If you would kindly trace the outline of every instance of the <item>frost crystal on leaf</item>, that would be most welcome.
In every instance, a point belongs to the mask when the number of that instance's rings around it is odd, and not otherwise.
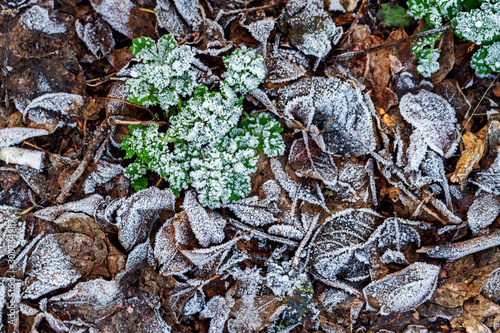
[[[267,17],[260,20],[255,21],[248,24],[243,25],[250,33],[255,39],[265,46],[272,30],[274,29],[275,23],[275,19],[271,17]]]
[[[79,95],[66,93],[49,93],[36,98],[23,110],[19,110],[23,113],[23,116],[39,124],[50,122],[61,125],[65,124],[64,120],[69,120],[69,118],[72,114],[71,111],[77,110],[83,105],[84,101],[83,97]]]
[[[500,297],[500,268],[498,268],[491,272],[491,273],[482,289],[482,294],[491,299],[495,299],[499,297]]]
[[[490,45],[485,46],[474,54],[471,63],[471,67],[474,68],[479,75],[487,75],[493,72],[500,72],[500,40]]]
[[[470,228],[474,233],[478,233],[482,229],[487,227],[492,224],[500,213],[500,197],[496,195],[488,193],[483,192],[478,194],[474,201],[470,207],[467,213],[468,224]]]
[[[26,285],[23,298],[35,299],[54,290],[65,287],[73,283],[80,277],[79,273],[75,271],[73,262],[69,256],[60,249],[58,242],[55,234],[49,234],[39,242],[29,259],[28,265],[31,269],[31,276]]]
[[[291,50],[284,50],[280,49],[277,54],[273,57],[266,59],[266,64],[267,74],[266,81],[273,83],[283,83],[287,81],[292,81],[305,75],[308,64],[306,57],[299,52]]]
[[[84,190],[85,194],[87,194],[95,192],[96,187],[101,185],[109,181],[115,177],[123,172],[123,167],[118,164],[113,164],[105,162],[99,162],[96,167],[96,170],[92,173],[85,179],[84,186]]]
[[[211,318],[210,324],[209,333],[223,333],[225,324],[229,316],[231,310],[225,298],[221,296],[213,296],[210,300],[205,306],[204,310],[199,314],[203,318]]]
[[[192,230],[199,242],[201,246],[206,247],[212,244],[220,244],[225,238],[224,228],[226,224],[226,220],[216,213],[212,212],[208,213],[198,202],[194,193],[192,192],[187,192],[184,201],[183,205],[188,217],[189,222]]]
[[[409,161],[408,162],[407,170],[417,170],[425,157],[426,150],[422,147],[428,147],[445,158],[450,156],[455,152],[457,145],[456,139],[458,127],[454,109],[450,106],[448,102],[438,95],[426,90],[421,90],[418,94],[414,95],[409,93],[402,97],[400,103],[400,112],[404,119],[414,127],[410,140],[410,146],[407,153]]]
[[[489,193],[492,193],[496,195],[500,195],[500,154],[498,154],[493,164],[486,170],[481,171],[475,175],[477,176],[471,182],[477,185],[483,190]]]
[[[103,201],[103,196],[95,194],[84,199],[72,202],[69,202],[61,205],[48,207],[40,210],[34,213],[34,216],[48,221],[53,221],[63,213],[68,212],[79,212],[84,213],[90,216],[94,216],[98,208],[99,204]]]
[[[162,266],[160,272],[161,273],[166,275],[183,273],[191,267],[185,258],[178,249],[175,240],[175,229],[173,224],[175,219],[175,217],[166,221],[157,233],[155,238],[154,251],[154,255],[159,264]]]
[[[401,313],[413,309],[428,300],[432,295],[435,289],[440,269],[441,267],[420,262],[417,262],[396,273],[388,275],[380,280],[372,282],[362,290],[370,306],[380,310],[380,314],[385,315],[392,313]]]
[[[98,1],[92,0],[91,4],[96,11],[98,13],[117,31],[121,33],[130,38],[132,37],[132,32],[128,26],[130,19],[130,15],[133,8],[135,7],[131,0],[102,0]]]
[[[20,20],[23,26],[28,29],[33,30],[38,30],[45,33],[50,34],[64,33],[66,30],[64,24],[60,24],[50,19],[48,10],[37,5],[34,5],[29,9],[22,15]]]
[[[7,147],[12,145],[17,144],[27,139],[34,137],[47,135],[50,133],[46,130],[42,129],[31,128],[17,127],[7,128],[0,129],[0,148]]]
[[[470,10],[469,12],[459,12],[452,21],[455,32],[458,36],[478,45],[484,45],[499,39],[500,37],[500,3],[494,0],[490,0],[483,3],[480,8]]]

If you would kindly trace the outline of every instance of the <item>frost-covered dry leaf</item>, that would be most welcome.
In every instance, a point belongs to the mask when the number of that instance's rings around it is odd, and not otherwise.
[[[483,287],[481,293],[490,299],[497,299],[500,295],[500,268],[499,268],[495,270],[490,274],[486,283]]]
[[[369,252],[365,244],[375,229],[378,221],[382,217],[370,209],[360,209],[358,210],[348,209],[329,216],[311,241],[313,248],[311,259],[314,265],[315,270],[324,278],[331,281],[342,279],[353,281],[357,281],[365,279],[369,277]]]
[[[100,204],[103,200],[102,195],[94,194],[84,199],[55,206],[51,206],[40,210],[34,213],[34,216],[47,221],[53,221],[63,213],[68,212],[75,212],[84,213],[90,216],[94,216]]]
[[[183,205],[188,217],[191,228],[201,246],[206,247],[212,244],[220,244],[225,238],[224,228],[226,224],[226,220],[221,217],[218,213],[212,212],[207,212],[203,206],[198,201],[194,192],[191,191],[186,193]]]
[[[354,163],[348,159],[338,163],[338,179],[335,186],[327,186],[332,192],[337,200],[352,202],[361,201],[367,203],[370,201],[371,193],[370,175],[366,167],[363,163]]]
[[[171,0],[158,0],[155,8],[155,12],[158,20],[159,25],[163,28],[168,30],[172,34],[177,37],[183,36],[189,33],[190,29],[178,13],[173,4]]]
[[[303,79],[294,84],[287,86],[279,91],[280,97],[280,104],[285,114],[292,116],[307,128],[313,123],[320,131],[324,131],[323,136],[325,145],[324,149],[333,154],[339,154],[360,156],[372,153],[375,149],[376,144],[374,131],[372,113],[361,91],[354,82],[335,77],[335,78],[315,77],[311,79]]]
[[[28,263],[28,273],[29,277],[26,282],[23,298],[36,299],[54,290],[66,287],[78,280],[81,276],[74,267],[74,262],[68,254],[64,253],[60,246],[59,241],[66,234],[49,234],[39,242],[30,257]]]
[[[433,258],[445,258],[451,261],[453,261],[468,255],[474,253],[493,247],[500,245],[500,231],[496,231],[488,235],[474,238],[461,242],[435,246],[425,246],[416,251],[419,253],[424,253]]]
[[[174,210],[175,197],[170,189],[164,190],[160,190],[154,186],[140,191],[127,198],[122,198],[110,204],[110,207],[114,208],[115,212],[115,216],[114,224],[119,228],[119,240],[125,249],[129,250],[136,244],[146,238],[150,225],[161,210]],[[107,214],[111,214],[108,210]]]
[[[70,124],[74,124],[75,122],[71,120],[71,116],[77,115],[79,110],[84,104],[84,98],[79,95],[67,93],[48,93],[34,99],[24,110],[20,110],[25,118],[27,118],[39,124],[48,123],[55,123],[59,125]]]
[[[95,57],[99,59],[107,55],[113,51],[115,44],[115,42],[112,31],[109,25],[100,18],[95,18],[91,16],[82,24],[78,19],[75,23],[75,29],[79,38],[83,41],[89,50],[93,53]]]
[[[29,138],[47,135],[50,133],[46,130],[42,129],[19,127],[14,127],[10,128],[6,128],[0,129],[0,148],[11,146],[19,143]]]
[[[267,17],[262,19],[251,22],[247,24],[242,24],[250,33],[250,34],[266,48],[267,41],[269,37],[271,32],[274,28],[275,24],[275,19],[271,17]]]
[[[85,282],[80,282],[71,290],[63,294],[52,297],[48,300],[48,305],[52,307],[55,306],[70,312],[80,318],[90,323],[94,322],[104,317],[118,308],[124,297],[116,280],[109,281],[102,279],[96,279]]]
[[[225,298],[221,296],[214,296],[205,306],[203,310],[199,315],[203,318],[211,318],[210,327],[207,333],[223,333],[226,322],[229,316],[231,310]]]
[[[483,193],[478,194],[469,209],[467,213],[468,224],[473,233],[479,233],[480,230],[487,227],[492,224],[500,213],[500,196],[485,192],[481,192]]]
[[[231,209],[239,219],[246,223],[255,226],[262,226],[275,223],[280,219],[278,217],[282,211],[277,207],[277,203],[281,190],[281,189],[275,180],[269,180],[262,185],[262,190],[265,196],[265,198],[261,200],[256,196],[246,198],[224,205],[223,207]]]
[[[455,111],[448,102],[438,95],[426,90],[422,90],[416,95],[409,93],[403,96],[400,101],[400,112],[404,119],[415,128],[410,138],[411,142],[407,152],[408,160],[407,170],[417,170],[424,159],[428,147],[440,155],[446,158],[450,156],[455,152],[458,143],[456,139],[459,126],[455,115]]]
[[[286,173],[278,159],[272,158],[270,162],[271,164],[271,168],[276,179],[280,184],[283,189],[287,192],[292,200],[292,206],[291,211],[293,212],[297,204],[298,200],[303,200],[322,207],[328,212],[329,211],[325,204],[324,198],[318,183],[314,183],[308,184],[295,181]]]
[[[367,301],[370,306],[379,310],[381,315],[387,315],[390,313],[401,313],[413,309],[428,300],[434,292],[436,286],[440,268],[439,266],[427,264],[422,262],[417,262],[398,272],[387,276],[379,280],[372,282],[362,290]]]
[[[201,35],[201,42],[195,50],[195,52],[203,54],[208,54],[212,56],[216,56],[222,53],[227,51],[233,47],[233,41],[227,41],[224,35],[224,31],[221,25],[214,21],[207,19],[205,19],[204,29]]]
[[[305,54],[315,56],[319,58],[326,56],[331,49],[331,44],[335,45],[339,40],[343,31],[341,27],[337,27],[324,9],[324,2],[321,0],[309,0],[305,1],[297,0],[292,0],[287,3],[284,13],[278,19],[278,26],[287,36],[288,41]]]
[[[183,273],[191,267],[189,263],[176,246],[175,233],[174,220],[180,217],[174,216],[173,218],[166,221],[157,233],[155,237],[154,251],[154,255],[160,266],[160,273],[166,275]]]
[[[321,148],[313,141],[308,138],[307,133],[303,133],[304,137],[295,141],[290,148],[289,163],[295,171],[298,176],[322,180],[327,186],[335,186],[337,182],[337,168],[333,159],[333,156],[321,150]]]
[[[308,64],[307,58],[299,52],[292,50],[279,49],[277,53],[272,57],[265,58],[267,72],[266,81],[272,83],[282,83],[295,80],[305,75]]]
[[[55,34],[62,33],[66,32],[66,28],[64,24],[57,23],[49,17],[49,13],[48,9],[41,7],[37,5],[34,5],[25,12],[21,17],[21,23],[26,29],[33,30],[37,30],[47,34]]]
[[[200,12],[200,7],[199,0],[175,0],[174,3],[178,11],[187,23],[189,25],[195,29],[202,23],[202,18]]]
[[[476,174],[472,181],[472,183],[476,184],[483,190],[487,192],[492,193],[496,195],[500,195],[500,154],[498,154],[493,164],[486,170],[480,172]]]
[[[0,247],[0,260],[11,253],[13,253],[16,248],[27,243],[24,239],[26,231],[26,223],[23,218],[19,215],[20,211],[18,209],[8,206],[0,205],[0,232],[1,236],[0,238],[1,242]]]
[[[84,193],[87,194],[95,192],[96,187],[101,185],[109,181],[123,172],[123,167],[118,164],[113,164],[101,161],[96,164],[96,170],[92,173],[85,179],[84,186]]]
[[[125,270],[121,272],[117,275],[115,280],[122,285],[126,285],[130,283],[136,279],[138,273],[142,272],[147,265],[154,267],[156,263],[155,262],[153,254],[153,250],[148,240],[143,243],[136,245],[133,249],[128,255]]]

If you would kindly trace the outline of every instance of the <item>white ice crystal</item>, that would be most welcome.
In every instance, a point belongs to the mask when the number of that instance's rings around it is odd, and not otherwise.
[[[45,33],[50,34],[62,33],[66,32],[66,28],[64,24],[60,24],[52,20],[49,16],[48,10],[37,5],[34,5],[29,9],[22,15],[20,20],[22,25],[26,28],[32,30],[38,30]]]
[[[66,287],[76,281],[81,276],[74,268],[74,263],[68,255],[62,251],[54,234],[49,234],[39,242],[29,259],[29,265],[31,268],[31,282],[26,285],[23,298],[36,299],[54,290]]]
[[[428,147],[445,158],[450,156],[455,152],[458,143],[456,139],[459,126],[456,118],[455,111],[448,102],[438,95],[426,90],[420,90],[419,94],[414,95],[409,93],[402,97],[400,103],[400,112],[404,119],[415,128],[410,138],[410,145],[407,152],[408,160],[407,170],[417,170],[425,157]]]
[[[396,273],[388,275],[380,280],[374,281],[364,288],[363,292],[367,300],[369,305],[380,310],[380,315],[387,315],[391,313],[401,313],[413,309],[428,300],[434,292],[441,267],[421,262],[417,262]]]
[[[156,259],[161,267],[160,273],[167,275],[179,273],[183,273],[190,268],[189,264],[177,248],[175,237],[175,230],[173,224],[174,217],[166,221],[156,234],[154,248],[154,255]]]
[[[68,212],[79,212],[84,213],[90,216],[94,216],[100,203],[102,202],[103,198],[101,195],[95,194],[84,199],[55,206],[51,206],[40,210],[35,212],[34,216],[47,221],[53,221],[63,213]]]
[[[500,213],[500,196],[485,192],[481,192],[483,193],[478,194],[474,200],[467,213],[468,224],[470,228],[474,233],[478,233],[482,229],[487,227],[492,224]]]
[[[212,244],[220,244],[225,238],[224,228],[226,224],[226,220],[222,218],[219,214],[212,212],[208,213],[198,202],[194,193],[192,192],[187,192],[185,196],[183,205],[188,217],[189,222],[192,230],[199,242],[204,248]]]
[[[47,135],[50,133],[47,130],[34,128],[13,127],[11,128],[6,128],[0,129],[0,148],[6,147],[17,144],[29,138]]]
[[[123,167],[118,164],[113,164],[105,162],[99,162],[96,166],[96,170],[89,175],[85,180],[84,185],[84,190],[85,194],[87,194],[95,192],[96,187],[101,185],[109,181],[119,174],[123,173]]]
[[[129,27],[130,16],[131,10],[135,7],[131,0],[104,0],[100,1],[91,1],[91,4],[96,11],[98,13],[117,31],[130,38],[132,38],[132,32]]]
[[[115,303],[119,303],[123,298],[123,296],[118,283],[114,280],[108,281],[101,278],[79,283],[71,290],[63,294],[52,297],[47,301],[51,304],[56,304],[63,307],[72,306],[90,305],[95,309],[102,309]]]
[[[479,186],[482,190],[496,195],[500,195],[500,154],[498,154],[493,164],[486,170],[478,172],[472,182],[473,183]]]
[[[482,289],[482,293],[488,297],[491,298],[498,298],[499,295],[500,297],[500,268],[497,268],[490,274],[487,281],[483,287]]]
[[[48,93],[50,94],[45,94],[34,99],[24,110],[20,110],[23,114],[23,116],[39,124],[50,122],[57,123],[61,125],[65,124],[64,120],[65,120],[71,115],[71,111],[76,110],[82,106],[84,101],[83,97],[79,95],[67,93]]]
[[[213,296],[210,300],[205,306],[204,310],[199,314],[203,318],[211,318],[210,327],[207,333],[223,333],[225,324],[229,316],[231,310],[225,298],[221,296]]]

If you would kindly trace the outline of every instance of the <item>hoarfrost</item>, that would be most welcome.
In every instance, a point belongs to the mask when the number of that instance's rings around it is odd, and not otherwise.
[[[273,57],[269,57],[266,61],[267,76],[266,81],[273,83],[281,83],[297,79],[305,75],[308,64],[307,59],[299,52],[292,50],[284,50],[280,49]]]
[[[279,224],[270,227],[268,230],[269,233],[272,234],[285,237],[291,239],[300,240],[304,237],[304,233],[296,227],[291,225]]]
[[[161,190],[155,187],[151,187],[135,193],[131,196],[127,198],[122,198],[113,204],[116,209],[116,217],[115,222],[119,230],[119,234],[118,238],[125,249],[130,250],[136,244],[144,239],[147,235],[149,227],[160,211],[165,210],[174,210],[175,198],[173,192],[169,189],[165,190]]]
[[[483,190],[487,192],[492,193],[496,195],[500,195],[500,154],[498,154],[493,164],[489,168],[478,173],[476,175],[472,182],[477,185]]]
[[[183,316],[187,316],[185,317],[191,316],[201,311],[202,311],[205,306],[205,299],[204,301],[205,296],[203,292],[196,289],[194,292],[192,297],[186,302],[182,308],[182,312]]]
[[[199,242],[201,246],[206,247],[212,244],[219,244],[224,240],[225,236],[224,229],[226,222],[221,216],[214,212],[209,213],[198,202],[194,193],[190,191],[186,193],[183,205],[188,217],[189,222],[192,230]]]
[[[407,170],[417,170],[425,157],[426,149],[422,147],[428,147],[438,154],[447,158],[451,156],[455,151],[458,143],[456,139],[459,126],[457,122],[454,110],[448,102],[438,95],[426,90],[420,90],[419,94],[414,95],[410,93],[403,96],[400,101],[400,112],[404,119],[415,128],[410,138],[410,144],[407,154],[409,160]]]
[[[0,238],[1,242],[0,247],[0,259],[1,259],[13,252],[17,247],[25,245],[27,243],[24,239],[26,231],[26,225],[25,220],[21,219],[20,212],[18,209],[8,206],[0,205]],[[13,234],[16,237],[12,237]]]
[[[158,0],[155,8],[155,12],[157,16],[158,22],[161,27],[168,30],[172,34],[177,37],[183,36],[189,33],[189,28],[177,12],[174,6],[170,0]]]
[[[483,287],[481,293],[482,291],[482,294],[491,299],[497,299],[500,295],[500,268],[497,268],[490,274],[487,281]]]
[[[467,213],[468,224],[473,233],[479,233],[480,230],[487,227],[492,224],[500,213],[500,197],[496,195],[487,192],[483,192],[478,194],[469,209]]]
[[[0,148],[6,147],[17,144],[29,138],[47,135],[50,133],[46,130],[42,129],[31,128],[17,127],[7,128],[0,129]]]
[[[96,186],[99,186],[109,181],[115,177],[123,172],[123,167],[118,164],[113,164],[105,162],[98,162],[96,165],[96,170],[85,179],[84,186],[84,193],[87,194],[95,192]]]
[[[99,18],[94,20],[88,19],[83,25],[78,19],[75,23],[75,29],[79,38],[83,41],[89,50],[99,59],[107,55],[112,52],[115,46],[115,42],[111,28]]]
[[[328,280],[333,281],[337,280],[341,278],[352,281],[357,281],[365,279],[369,277],[369,250],[365,245],[365,243],[375,229],[377,220],[382,217],[370,209],[348,209],[343,211],[336,213],[327,218],[322,226],[311,241],[313,248],[312,260],[315,262],[314,267],[319,274]]]
[[[48,207],[38,211],[34,213],[34,216],[47,221],[53,221],[63,213],[68,212],[73,212],[84,213],[90,216],[94,216],[98,208],[99,204],[103,201],[103,196],[95,194],[84,199],[72,202],[69,202],[61,205]]]
[[[175,0],[174,3],[178,11],[184,19],[191,27],[196,28],[202,23],[202,18],[199,11],[200,7],[199,0]]]
[[[49,234],[38,243],[31,256],[28,261],[28,265],[31,269],[30,277],[26,283],[24,295],[23,297],[29,299],[36,299],[54,290],[66,287],[75,282],[81,275],[73,268],[74,264],[70,257],[59,247],[58,241],[55,234]]]
[[[294,84],[289,85],[279,91],[281,97],[280,104],[285,113],[302,122],[308,128],[311,123],[324,132],[323,136],[325,145],[324,149],[330,153],[359,156],[372,153],[376,147],[372,113],[360,89],[353,81],[348,81],[337,77],[331,78],[315,77],[311,79],[303,79]]]
[[[204,310],[199,314],[203,318],[211,318],[210,324],[209,333],[223,333],[225,324],[229,316],[231,309],[227,303],[226,299],[221,296],[214,296],[205,306]]]
[[[91,3],[92,6],[96,11],[98,13],[117,31],[128,37],[132,37],[132,33],[128,25],[129,23],[131,11],[135,7],[131,0],[104,0],[98,1],[92,0]]]
[[[313,141],[309,140],[307,133],[304,133],[304,137],[295,141],[290,148],[289,163],[298,167],[295,171],[298,176],[312,178],[322,180],[326,186],[335,186],[337,182],[337,168],[333,159],[332,155],[322,151],[320,147]]]
[[[127,282],[130,282],[130,277],[133,277],[136,272],[142,270],[147,264],[153,267],[155,267],[156,262],[153,256],[153,250],[148,240],[143,243],[137,245],[133,249],[128,255],[125,270],[116,275],[116,281],[121,284],[127,284]]]
[[[64,24],[60,24],[50,19],[48,10],[37,5],[35,5],[30,8],[22,15],[20,20],[22,25],[26,28],[32,30],[38,30],[48,34],[64,33],[66,30]]]
[[[65,121],[69,121],[72,114],[71,111],[77,110],[83,105],[84,101],[83,97],[79,95],[67,93],[48,93],[50,94],[45,94],[34,99],[24,110],[20,110],[25,118],[27,118],[39,124],[46,123],[56,123],[59,125],[65,124]]]
[[[108,281],[100,278],[93,280],[79,283],[71,290],[63,294],[52,297],[47,302],[52,305],[56,304],[62,307],[73,306],[86,306],[91,305],[95,312],[96,311],[121,302],[123,298],[122,292],[120,291],[120,287],[115,280]]]
[[[173,223],[175,217],[166,221],[157,233],[155,237],[154,251],[154,255],[156,259],[161,266],[160,273],[167,275],[174,274],[179,274],[183,273],[191,267],[176,246],[175,238],[175,231]]]
[[[387,315],[391,313],[401,313],[413,309],[428,300],[434,292],[436,286],[440,268],[439,266],[428,264],[421,262],[417,262],[396,273],[388,275],[377,281],[373,281],[362,290],[369,305],[374,308],[380,309],[380,315]]]
[[[265,198],[261,200],[256,196],[245,198],[222,206],[231,209],[239,219],[246,223],[255,226],[262,226],[274,223],[278,221],[278,218],[274,215],[279,215],[280,211],[276,203],[282,190],[274,180],[269,180],[263,184],[262,189],[265,195]]]
[[[341,37],[343,31],[341,27],[337,27],[326,11],[323,9],[324,5],[323,1],[311,0],[306,1],[298,0],[292,0],[287,3],[284,13],[278,18],[278,27],[286,34],[289,42],[305,54],[315,56],[321,59],[328,54],[331,49],[331,45],[337,43]]]
[[[257,41],[258,41],[266,48],[267,41],[269,37],[271,32],[274,28],[275,22],[274,18],[270,17],[267,17],[260,20],[255,21],[248,24],[243,25]]]
[[[325,204],[324,198],[318,183],[315,183],[316,186],[312,185],[308,185],[294,181],[284,170],[279,160],[275,158],[270,159],[271,168],[276,179],[287,193],[288,193],[293,202],[291,211],[293,212],[297,204],[298,200],[303,200],[313,204],[318,205],[324,208],[327,212],[329,211]]]

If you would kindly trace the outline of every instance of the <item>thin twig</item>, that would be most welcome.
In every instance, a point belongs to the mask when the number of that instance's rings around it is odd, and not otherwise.
[[[111,97],[97,97],[98,99],[116,101],[121,102],[126,104],[148,111],[153,117],[154,115],[154,113],[149,109],[145,107],[139,105],[119,98]]]
[[[143,8],[139,8],[139,10],[145,12],[149,13],[156,14],[156,11],[151,9]]]
[[[350,59],[357,56],[375,52],[401,44],[407,42],[437,34],[442,33],[452,27],[450,25],[446,25],[438,28],[433,29],[408,37],[404,38],[394,41],[386,43],[370,48],[362,50],[343,53],[339,55],[333,56],[334,59],[339,61],[344,60]]]
[[[110,77],[114,76],[117,72],[113,72],[115,73],[112,73],[103,77],[96,78],[92,79],[85,80],[86,83],[94,82],[99,81],[110,78]]]
[[[24,141],[21,143],[32,147],[36,149],[44,152],[45,153],[49,155],[52,155],[52,153],[51,153],[47,150],[40,147],[34,144],[30,143],[26,141]]]
[[[224,12],[223,11],[221,15],[229,15],[236,14],[244,12],[248,12],[262,10],[272,8],[275,6],[273,5],[268,5],[264,6],[251,8],[246,8]]]
[[[489,86],[485,92],[482,96],[472,113],[469,117],[467,121],[463,127],[460,133],[457,137],[456,139],[457,139],[463,135],[463,131],[464,131],[474,115],[480,105],[485,97],[496,81],[499,78],[500,74],[500,72],[494,79]]]
[[[70,192],[74,185],[85,171],[88,165],[93,158],[94,154],[94,151],[100,143],[103,138],[105,132],[108,128],[108,122],[104,121],[97,130],[92,141],[89,146],[86,154],[81,162],[77,168],[69,178],[64,184],[62,189],[56,199],[58,203],[63,203],[69,195]]]
[[[316,226],[319,218],[319,214],[317,214],[313,219],[311,224],[306,234],[299,245],[294,258],[292,266],[294,268],[296,268],[299,262],[301,252],[302,252],[310,238],[311,238],[312,233]]]

